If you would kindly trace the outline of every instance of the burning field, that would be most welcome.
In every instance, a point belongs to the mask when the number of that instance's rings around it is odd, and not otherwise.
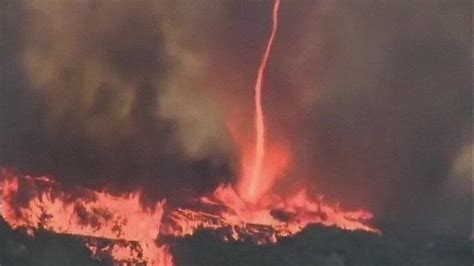
[[[137,2],[32,0],[2,3],[5,56],[0,60],[4,75],[0,98],[0,238],[0,265],[335,265],[472,265],[471,192],[472,185],[470,72],[469,1],[399,2],[249,1],[189,1],[141,0]]]

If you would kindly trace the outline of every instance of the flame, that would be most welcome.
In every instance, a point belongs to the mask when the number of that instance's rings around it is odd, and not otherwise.
[[[139,193],[126,194],[119,197],[102,192],[83,190],[77,198],[63,191],[48,177],[34,178],[27,176],[20,179],[11,172],[3,170],[2,177],[3,182],[2,201],[2,215],[12,228],[25,228],[30,235],[34,235],[34,231],[40,228],[57,233],[113,240],[123,240],[127,242],[135,242],[140,244],[140,250],[135,250],[129,245],[111,247],[111,255],[118,261],[125,259],[138,262],[147,261],[152,265],[172,265],[171,257],[166,246],[157,246],[155,242],[160,230],[160,226],[163,210],[164,202],[158,202],[153,209],[146,209],[141,206]],[[96,254],[98,250],[93,243],[88,243],[89,248]]]
[[[255,145],[255,156],[252,165],[252,170],[249,176],[246,175],[240,192],[246,200],[255,202],[260,195],[265,191],[261,188],[267,187],[263,183],[265,179],[270,178],[262,168],[267,165],[265,159],[265,129],[264,116],[262,104],[262,93],[263,77],[267,64],[267,63],[276,34],[278,26],[278,12],[280,4],[280,0],[275,0],[273,9],[272,20],[272,28],[262,60],[258,69],[257,77],[254,90],[255,94],[254,98],[255,102],[255,131],[256,138]]]
[[[172,213],[172,223],[167,225],[166,234],[177,236],[191,235],[196,231],[202,228],[227,229],[224,239],[229,240],[242,240],[250,238],[259,244],[276,242],[280,238],[293,235],[301,231],[309,224],[321,224],[327,226],[333,226],[352,231],[359,230],[375,233],[381,233],[378,229],[367,224],[372,218],[372,214],[366,210],[350,211],[343,211],[338,204],[332,205],[325,203],[321,196],[313,201],[304,189],[288,198],[282,198],[275,195],[265,197],[256,205],[250,204],[241,198],[231,185],[222,185],[217,188],[210,197],[200,197],[201,209],[209,209],[213,207],[219,211],[212,213],[189,209],[179,209]],[[262,235],[263,231],[267,231],[267,235]]]
[[[311,199],[304,189],[287,198],[271,194],[267,195],[254,204],[250,204],[239,195],[232,185],[221,185],[211,194],[197,199],[193,208],[165,208],[165,201],[158,202],[153,208],[146,208],[140,204],[140,193],[134,193],[116,196],[107,193],[82,189],[77,191],[79,197],[63,190],[60,185],[48,177],[17,176],[12,172],[3,169],[0,177],[2,192],[1,215],[13,229],[24,228],[33,237],[36,230],[42,229],[61,234],[74,235],[83,239],[95,258],[100,259],[103,254],[108,254],[115,262],[140,263],[148,263],[152,265],[166,266],[173,265],[173,259],[168,245],[158,243],[162,236],[183,237],[190,236],[202,229],[212,229],[226,241],[241,241],[250,240],[257,244],[275,243],[279,239],[293,235],[301,231],[309,224],[319,224],[338,227],[347,230],[361,230],[374,233],[381,233],[378,229],[368,224],[373,215],[366,210],[344,211],[339,206],[325,203],[322,198]],[[105,245],[96,239],[105,239],[111,242]]]
[[[32,237],[38,229],[48,230],[55,233],[73,235],[82,238],[95,258],[100,259],[102,255],[107,254],[118,264],[123,262],[129,265],[145,264],[159,266],[169,266],[174,264],[169,245],[162,243],[165,236],[176,237],[184,237],[189,236],[202,229],[212,229],[226,241],[242,241],[249,240],[259,244],[275,243],[281,238],[296,234],[310,224],[321,224],[327,226],[333,226],[346,230],[361,230],[374,233],[381,233],[378,229],[368,224],[373,215],[366,210],[346,211],[340,208],[339,204],[333,205],[326,203],[322,197],[311,198],[304,188],[294,195],[279,195],[272,190],[278,179],[284,177],[290,161],[290,151],[283,145],[276,143],[267,143],[262,102],[263,77],[277,29],[280,0],[275,0],[273,10],[273,19],[272,30],[258,72],[255,88],[255,142],[252,146],[239,127],[230,126],[230,131],[242,151],[241,176],[236,186],[229,184],[223,184],[217,187],[211,195],[206,195],[194,200],[192,208],[166,206],[165,200],[158,202],[151,209],[141,205],[139,192],[116,196],[102,191],[94,191],[76,188],[75,193],[63,189],[59,184],[49,177],[18,176],[10,171],[2,170],[0,177],[1,200],[0,205],[1,216],[13,228],[24,228]]]

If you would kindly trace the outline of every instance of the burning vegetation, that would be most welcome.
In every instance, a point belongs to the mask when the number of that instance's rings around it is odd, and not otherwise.
[[[49,87],[60,87],[75,76],[84,76],[84,84],[98,89],[90,94],[84,93],[84,117],[80,116],[81,123],[89,125],[80,133],[65,131],[65,143],[83,133],[105,155],[97,157],[113,170],[105,174],[116,173],[119,177],[113,181],[106,178],[98,179],[70,170],[77,179],[84,177],[88,182],[77,181],[71,186],[59,171],[47,176],[36,175],[7,160],[0,174],[0,216],[10,229],[24,233],[31,239],[40,238],[47,234],[72,238],[80,242],[88,251],[95,262],[118,265],[151,265],[160,266],[185,265],[189,254],[172,251],[178,244],[200,250],[193,238],[237,253],[244,243],[254,253],[270,253],[268,246],[280,251],[290,245],[298,246],[298,241],[306,241],[302,233],[312,234],[316,232],[321,239],[312,241],[319,246],[326,246],[322,239],[329,234],[334,239],[341,239],[339,233],[348,234],[368,245],[370,249],[403,250],[396,244],[384,246],[381,242],[382,230],[374,223],[372,212],[367,209],[352,210],[317,193],[303,182],[290,182],[296,166],[292,145],[278,138],[267,122],[273,120],[274,112],[266,110],[264,92],[273,88],[266,85],[265,75],[280,28],[280,0],[273,0],[271,12],[271,26],[257,70],[252,98],[244,97],[246,102],[252,102],[251,115],[235,120],[232,111],[239,112],[247,106],[239,106],[241,99],[235,101],[229,109],[237,109],[226,113],[224,131],[232,141],[231,153],[238,158],[238,170],[222,167],[220,161],[199,150],[200,146],[192,142],[194,137],[207,144],[207,133],[190,118],[201,113],[190,107],[189,111],[174,112],[174,98],[182,98],[181,91],[177,96],[170,92],[162,93],[157,101],[152,87],[159,83],[154,76],[158,63],[145,60],[145,66],[132,60],[123,65],[112,62],[115,71],[96,63],[95,58],[85,60],[85,73],[77,74],[80,70],[61,71],[65,76],[56,83],[50,81],[52,74],[39,68],[43,63],[54,69],[61,63],[62,54],[80,54],[80,50],[70,50],[68,34],[59,29],[56,37],[65,39],[64,46],[52,51],[53,56],[47,58],[35,49],[25,49],[24,62],[33,84],[43,90],[47,100],[55,101],[62,96]],[[194,81],[200,61],[195,54],[178,46],[160,48],[169,50],[167,56],[179,62],[172,66],[187,74],[174,76],[166,81],[171,88],[180,87],[183,82]],[[167,137],[172,134],[154,124],[153,107],[159,101],[160,120],[178,120],[179,142],[185,142],[183,150],[174,150],[165,138],[158,140],[153,133],[165,131]],[[345,265],[345,259],[334,250],[343,249],[338,242],[319,249],[311,262],[292,258],[297,266],[315,262],[324,265]],[[128,140],[126,152],[137,154],[137,160],[130,162],[130,168],[146,169],[141,173],[152,181],[133,185],[135,174],[141,175],[140,171],[121,171],[120,163],[129,163],[115,148],[123,139]],[[52,120],[48,121],[45,132],[49,132],[56,122],[69,119],[62,113],[75,111],[63,103],[47,111]],[[117,42],[121,46],[106,53],[99,49],[96,56],[109,61],[136,48],[134,44]],[[471,260],[462,242],[459,249],[448,252],[449,258],[441,262],[465,262]],[[396,252],[373,259],[381,265],[396,265],[406,263],[397,259]],[[156,14],[149,14],[137,7],[137,11],[148,14],[137,19],[133,16],[127,19],[139,25],[154,21]],[[147,42],[140,49],[154,51],[155,39],[164,37],[152,30],[153,36],[144,35]],[[168,45],[186,41],[182,34],[166,32]],[[50,164],[69,155],[62,149],[56,156],[45,160]],[[112,85],[99,82],[94,75],[102,75],[110,78]],[[191,176],[195,183],[173,177],[174,173]],[[175,19],[163,21],[165,31],[171,29]],[[155,155],[156,147],[148,149],[149,142],[163,149],[163,154]],[[188,156],[197,159],[189,169],[184,162]],[[72,163],[63,167],[75,169],[78,155],[74,154]],[[104,127],[101,120],[117,123],[110,128]],[[446,242],[433,242],[429,249],[436,249]],[[96,38],[108,44],[114,36]],[[430,263],[437,260],[430,257],[418,263]],[[173,171],[162,170],[155,163],[160,163]],[[201,165],[199,160],[212,162],[213,166]],[[108,27],[96,29],[99,37],[101,31],[108,32]],[[103,109],[111,112],[112,119],[108,119],[108,113],[99,113]],[[111,87],[115,86],[123,87],[119,94]],[[143,32],[130,32],[141,39]],[[200,181],[207,181],[199,188],[194,188]],[[359,266],[367,262],[362,258],[358,258]],[[167,190],[170,183],[179,189]],[[117,95],[116,103],[112,101],[110,95]],[[113,75],[114,71],[120,72],[120,79]],[[158,64],[167,64],[161,56]],[[280,188],[291,183],[292,187],[285,189]],[[36,8],[32,14],[41,16]],[[154,179],[155,170],[161,176]],[[253,265],[240,260],[241,265]],[[206,265],[205,260],[195,263]],[[95,43],[87,47],[94,50]],[[302,251],[295,248],[294,255]],[[100,162],[94,167],[102,168]],[[87,159],[92,165],[95,160]],[[392,262],[384,261],[388,257]],[[202,179],[194,177],[203,175]]]
[[[117,262],[146,263],[153,265],[172,265],[173,261],[167,243],[160,243],[160,238],[170,236],[179,238],[193,235],[197,230],[208,229],[219,231],[224,241],[240,241],[249,239],[257,244],[269,244],[299,232],[310,224],[321,224],[327,226],[334,226],[347,230],[362,230],[375,233],[381,233],[378,229],[368,224],[373,215],[367,211],[344,211],[339,206],[325,203],[322,198],[311,199],[304,188],[293,195],[280,195],[273,193],[272,189],[278,178],[282,178],[288,166],[288,155],[286,150],[279,151],[265,142],[266,135],[262,97],[264,74],[278,26],[278,12],[280,1],[276,0],[273,9],[273,27],[258,72],[255,88],[255,144],[251,146],[237,139],[243,148],[242,175],[236,187],[231,184],[220,184],[211,195],[205,195],[193,201],[194,208],[168,206],[165,199],[149,209],[141,205],[139,192],[116,196],[101,191],[79,190],[79,196],[71,195],[49,177],[18,176],[5,170],[2,174],[2,216],[14,228],[24,228],[31,236],[39,228],[58,233],[86,237],[87,246],[96,258],[105,252]],[[115,243],[103,246],[94,242],[96,238],[109,240]]]
[[[193,200],[193,208],[166,205],[166,198],[151,208],[144,207],[140,201],[140,193],[136,192],[117,196],[104,191],[78,190],[78,195],[70,194],[50,177],[41,177],[19,176],[6,170],[2,171],[2,217],[14,228],[24,228],[31,236],[39,228],[57,233],[84,237],[87,246],[98,259],[104,253],[111,256],[115,262],[144,263],[151,265],[173,265],[173,260],[167,244],[159,240],[169,236],[178,238],[193,235],[197,230],[210,229],[218,231],[224,241],[237,241],[250,240],[257,244],[275,243],[279,239],[296,234],[310,224],[319,224],[338,227],[347,230],[362,230],[375,233],[381,233],[378,229],[368,224],[373,215],[367,211],[346,211],[335,205],[326,204],[321,197],[311,199],[304,188],[293,195],[280,195],[273,193],[272,189],[278,178],[282,178],[288,166],[288,150],[278,150],[266,143],[266,134],[262,96],[265,69],[269,58],[278,27],[278,13],[280,1],[276,0],[273,9],[273,27],[258,72],[255,87],[255,144],[251,146],[241,140],[236,140],[242,147],[243,155],[242,175],[235,187],[231,184],[220,184],[211,195],[205,195]],[[96,243],[96,239],[106,239],[113,243],[104,245]]]
[[[111,256],[115,262],[146,263],[153,265],[173,265],[173,260],[165,239],[191,236],[200,230],[212,230],[225,241],[248,241],[258,244],[267,244],[274,243],[283,238],[296,234],[310,224],[318,224],[338,227],[345,230],[361,230],[374,233],[380,233],[378,229],[367,224],[373,215],[366,211],[345,211],[336,206],[328,205],[320,198],[313,202],[304,191],[286,199],[275,197],[267,198],[256,203],[248,203],[242,200],[231,186],[221,186],[211,195],[202,197],[193,204],[194,208],[175,208],[166,205],[165,201],[157,203],[153,208],[144,207],[140,202],[140,193],[116,196],[103,192],[92,191],[82,189],[72,193],[65,190],[57,183],[46,177],[19,176],[4,169],[2,175],[2,215],[12,228],[25,229],[31,237],[39,229],[83,238],[85,243],[95,257],[99,259],[105,255]]]

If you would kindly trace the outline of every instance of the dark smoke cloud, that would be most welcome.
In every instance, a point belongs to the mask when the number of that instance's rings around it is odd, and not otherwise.
[[[72,184],[113,187],[120,190],[143,188],[151,200],[165,196],[172,201],[193,193],[201,193],[238,174],[238,155],[226,129],[229,117],[248,122],[241,125],[251,131],[253,82],[269,29],[272,2],[268,1],[57,1],[14,1],[2,3],[2,41],[0,115],[0,161],[4,165],[35,173],[51,173]],[[285,188],[310,183],[315,190],[343,203],[373,209],[381,223],[406,232],[418,231],[468,235],[471,229],[471,76],[470,1],[290,1],[282,3],[280,26],[268,71],[265,92],[265,106],[272,141],[283,141],[292,147],[292,164]]]
[[[168,96],[164,91],[169,87],[172,91],[174,79],[190,76],[185,59],[173,54],[172,37],[167,32],[162,8],[168,4],[154,1],[140,1],[132,5],[125,3],[102,1],[26,1],[5,4],[7,15],[4,25],[6,44],[6,53],[1,65],[4,70],[2,92],[2,148],[1,159],[3,164],[30,172],[52,174],[74,184],[115,187],[121,190],[142,187],[150,194],[166,196],[179,190],[201,192],[216,185],[219,179],[231,176],[230,169],[225,155],[207,132],[201,133],[204,123],[209,124],[199,108],[204,103],[193,96],[194,103],[181,102],[175,98],[182,97],[188,102],[188,95],[181,94]],[[161,113],[162,97],[178,106],[173,112],[166,110]],[[181,143],[186,139],[194,140],[199,137],[200,143]],[[190,135],[181,138],[182,126]],[[213,126],[214,133],[218,137],[219,126]],[[196,113],[179,115],[191,109]],[[213,152],[198,151],[207,147]]]
[[[307,16],[304,41],[294,45],[293,57],[282,58],[285,62],[274,68],[287,67],[291,79],[303,99],[297,102],[307,104],[299,110],[292,137],[298,158],[295,176],[305,176],[313,182],[315,188],[337,199],[368,206],[376,211],[384,223],[396,224],[398,229],[410,232],[456,233],[469,236],[471,229],[471,196],[472,190],[471,131],[472,100],[471,93],[471,46],[470,3],[466,1],[433,1],[429,2],[397,1],[348,1],[321,4]],[[464,170],[456,171],[456,164]]]

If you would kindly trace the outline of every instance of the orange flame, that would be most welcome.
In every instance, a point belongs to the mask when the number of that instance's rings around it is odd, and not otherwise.
[[[35,230],[40,228],[57,233],[113,240],[124,240],[128,242],[135,242],[140,244],[141,252],[131,250],[130,246],[114,246],[111,252],[115,260],[147,261],[152,265],[172,265],[171,257],[166,246],[160,247],[154,243],[159,233],[164,203],[159,201],[153,209],[143,208],[140,203],[140,195],[136,193],[124,195],[117,197],[104,192],[88,191],[81,191],[81,197],[75,198],[56,187],[54,183],[48,177],[33,178],[26,176],[22,180],[3,169],[2,214],[3,218],[14,228],[24,227],[29,234],[33,235]],[[96,251],[93,244],[88,244],[92,251]],[[28,195],[28,199],[22,199],[26,194]],[[20,191],[27,188],[27,193]],[[24,186],[19,185],[21,180]]]
[[[268,195],[262,198],[255,204],[250,204],[241,198],[231,185],[220,185],[212,195],[201,197],[197,202],[195,209],[187,208],[165,209],[165,201],[158,202],[153,209],[144,208],[140,203],[140,193],[134,193],[115,197],[107,193],[80,189],[80,198],[62,190],[58,184],[47,177],[33,178],[28,176],[19,177],[10,172],[3,170],[0,178],[2,190],[1,216],[14,228],[25,228],[30,235],[34,235],[35,230],[42,229],[62,234],[74,235],[85,238],[86,244],[97,259],[104,253],[109,254],[116,262],[147,263],[151,265],[173,266],[172,256],[166,244],[160,245],[156,242],[162,236],[184,237],[192,235],[200,229],[214,229],[225,240],[251,240],[258,244],[275,243],[278,239],[298,233],[310,224],[321,224],[327,226],[334,226],[347,230],[361,230],[374,233],[381,233],[378,229],[367,224],[372,217],[372,213],[362,210],[349,212],[341,210],[338,205],[325,204],[321,197],[313,201],[304,190],[288,198],[284,198],[274,195]],[[114,243],[102,247],[94,242],[95,238],[106,239]]]
[[[265,130],[264,117],[262,103],[262,93],[263,77],[276,33],[278,25],[278,13],[280,2],[280,0],[275,0],[273,9],[272,20],[272,30],[261,62],[258,71],[255,87],[255,128],[256,132],[255,153],[253,168],[250,176],[247,176],[248,180],[245,180],[240,192],[247,201],[255,202],[260,195],[265,191],[261,190],[266,187],[262,185],[262,180],[266,178],[263,171],[265,152]]]
[[[58,233],[78,236],[85,239],[86,245],[97,259],[102,254],[108,254],[118,263],[125,262],[129,265],[143,264],[159,266],[173,266],[173,259],[168,245],[156,242],[164,236],[181,237],[192,235],[200,229],[212,229],[224,239],[236,241],[251,240],[258,244],[275,243],[278,239],[296,234],[310,224],[319,224],[338,227],[347,230],[361,230],[374,233],[381,233],[378,229],[367,224],[372,217],[371,213],[363,210],[353,211],[344,211],[339,206],[325,203],[321,197],[311,198],[304,189],[293,195],[283,196],[271,192],[277,180],[283,177],[289,164],[290,152],[284,145],[267,144],[262,103],[263,77],[277,29],[280,0],[275,0],[273,10],[273,19],[272,30],[258,72],[255,88],[255,146],[249,146],[239,131],[231,127],[231,132],[242,150],[242,173],[236,190],[232,185],[223,184],[216,188],[212,195],[203,196],[194,202],[194,208],[165,208],[165,201],[158,202],[153,208],[146,208],[140,204],[140,192],[116,196],[103,192],[79,189],[80,197],[71,194],[61,189],[60,185],[48,177],[20,177],[3,169],[0,176],[1,199],[0,204],[0,214],[12,228],[25,228],[30,235],[34,235],[35,230],[42,229]],[[111,244],[97,244],[97,238],[110,240]]]

